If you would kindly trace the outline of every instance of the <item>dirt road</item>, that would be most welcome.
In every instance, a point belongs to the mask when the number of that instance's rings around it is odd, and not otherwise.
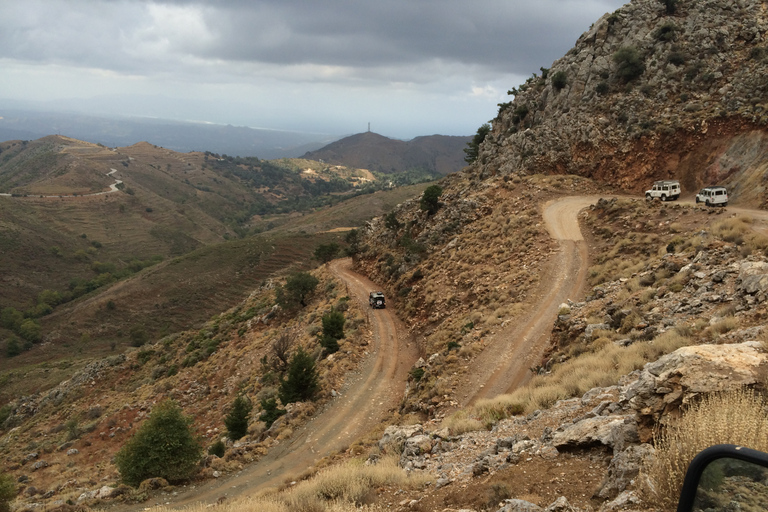
[[[351,259],[330,262],[332,272],[346,284],[349,296],[360,303],[369,313],[370,325],[374,335],[374,342],[368,355],[356,372],[348,379],[340,393],[340,397],[336,398],[289,439],[271,449],[265,457],[235,474],[204,483],[193,489],[187,488],[176,496],[160,496],[140,505],[119,510],[136,511],[155,505],[165,505],[176,508],[200,503],[207,504],[214,503],[222,496],[248,495],[260,489],[279,485],[296,477],[323,457],[343,449],[381,424],[390,411],[397,409],[403,397],[407,375],[418,357],[416,344],[407,338],[407,331],[389,310],[370,310],[367,301],[369,291],[377,288],[373,283],[350,270]]]
[[[370,324],[374,334],[374,344],[370,354],[336,399],[288,440],[270,450],[269,454],[236,474],[208,482],[174,496],[162,496],[132,508],[119,507],[130,512],[161,504],[176,508],[199,503],[214,503],[219,497],[249,494],[260,489],[281,484],[302,472],[324,456],[344,448],[380,424],[388,412],[396,407],[402,398],[408,372],[418,357],[416,344],[405,337],[407,331],[389,310],[369,310],[367,303],[368,292],[377,288],[371,281],[351,271],[351,260],[335,260],[330,265],[335,275],[346,284],[349,296],[361,303],[369,313]],[[580,210],[596,201],[598,197],[567,197],[544,204],[544,219],[551,236],[559,241],[560,248],[546,267],[541,282],[541,293],[534,298],[535,304],[528,318],[498,333],[472,364],[469,374],[473,376],[465,391],[462,405],[510,391],[526,381],[531,375],[529,368],[536,364],[547,347],[549,334],[559,305],[569,298],[576,299],[584,284],[587,267],[587,250],[579,228],[577,217]]]
[[[532,375],[530,369],[539,363],[549,343],[549,337],[559,305],[569,299],[577,299],[584,285],[588,263],[586,246],[578,224],[578,212],[598,200],[600,196],[590,197],[565,197],[544,204],[543,216],[550,235],[559,242],[559,250],[544,268],[538,295],[531,301],[533,305],[526,317],[497,333],[470,366],[468,374],[476,385],[470,386],[466,393],[459,398],[462,406],[474,404],[478,400],[510,392],[526,382]]]

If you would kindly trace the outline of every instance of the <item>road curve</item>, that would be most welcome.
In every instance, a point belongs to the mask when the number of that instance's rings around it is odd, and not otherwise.
[[[279,486],[289,478],[296,477],[323,457],[343,449],[381,424],[390,411],[397,408],[403,397],[408,372],[418,358],[417,345],[405,336],[407,332],[390,310],[370,310],[367,301],[368,292],[377,288],[371,281],[351,271],[351,259],[331,261],[330,269],[346,286],[346,293],[369,312],[369,321],[375,338],[368,355],[353,376],[347,379],[340,396],[327,405],[322,411],[295,432],[291,438],[272,448],[266,456],[236,474],[198,485],[196,489],[181,493],[177,496],[162,496],[162,504],[172,508],[214,503],[222,496],[232,497],[249,494],[264,488]],[[142,510],[155,503],[146,503],[121,511]]]
[[[559,242],[559,249],[543,269],[539,288],[543,292],[526,316],[496,334],[483,351],[471,364],[468,373],[477,384],[459,399],[462,406],[472,405],[479,400],[510,392],[526,382],[532,375],[531,368],[538,364],[549,345],[549,338],[559,305],[569,299],[575,299],[580,294],[585,283],[588,264],[587,248],[578,224],[578,212],[597,201],[600,196],[572,196],[549,201],[544,205],[543,216],[547,229],[552,237]]]

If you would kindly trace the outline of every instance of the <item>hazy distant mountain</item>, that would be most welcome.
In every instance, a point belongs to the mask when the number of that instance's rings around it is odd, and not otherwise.
[[[303,158],[314,160],[321,160],[327,163],[387,173],[401,172],[414,169],[422,169],[445,175],[462,169],[466,164],[464,160],[465,154],[463,150],[472,137],[435,135],[418,137],[408,141],[395,140],[372,132],[366,132],[347,137],[334,142],[318,150],[305,153]]]
[[[291,158],[321,147],[338,138],[329,134],[306,133],[188,122],[146,118],[112,117],[99,117],[74,113],[46,112],[18,109],[0,108],[0,141],[15,140],[33,140],[53,134],[58,134],[89,142],[102,144],[109,147],[122,147],[145,141],[179,152],[206,151],[233,156],[255,156],[262,159]]]

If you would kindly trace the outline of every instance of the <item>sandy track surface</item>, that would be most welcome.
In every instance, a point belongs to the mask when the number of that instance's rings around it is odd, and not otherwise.
[[[551,236],[559,242],[559,248],[543,270],[539,295],[532,300],[533,306],[525,317],[502,330],[493,337],[480,355],[471,363],[468,374],[471,380],[466,393],[459,397],[462,406],[474,404],[478,400],[510,392],[532,377],[530,369],[539,363],[549,344],[550,333],[560,304],[569,299],[577,299],[585,283],[588,264],[587,248],[578,224],[578,212],[596,202],[600,196],[564,197],[544,204],[543,216],[546,226]]]
[[[271,449],[266,456],[237,473],[185,489],[176,496],[160,496],[133,507],[115,507],[128,511],[138,511],[154,505],[166,505],[175,508],[201,503],[206,504],[214,503],[222,496],[232,497],[251,494],[261,489],[278,486],[296,477],[323,457],[343,449],[381,424],[390,412],[397,409],[403,397],[408,372],[418,357],[417,345],[406,337],[407,331],[389,310],[370,310],[367,302],[368,292],[377,288],[371,281],[351,271],[351,259],[344,259],[331,262],[331,271],[346,284],[347,294],[369,311],[369,321],[375,339],[368,355],[358,369],[347,380],[340,396],[325,406],[323,410],[286,440]]]

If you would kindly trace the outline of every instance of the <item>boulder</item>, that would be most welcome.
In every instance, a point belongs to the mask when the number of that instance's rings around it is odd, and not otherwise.
[[[518,499],[508,499],[503,501],[504,505],[496,512],[541,512],[544,510],[542,508],[530,502]]]
[[[752,295],[759,293],[765,294],[768,289],[768,262],[757,262],[749,261],[741,263],[738,279],[738,290],[742,291],[747,294]]]
[[[653,447],[649,444],[641,444],[639,445],[633,445],[615,455],[611,461],[608,470],[602,483],[595,493],[595,496],[604,499],[612,499],[627,489],[632,483],[639,473],[641,467],[645,461],[652,457],[655,451]]]
[[[669,418],[678,416],[680,406],[688,403],[699,394],[729,390],[761,383],[768,367],[768,356],[764,353],[760,342],[748,341],[743,343],[727,345],[703,345],[684,347],[653,362],[646,364],[636,380],[627,385],[621,396],[622,403],[637,411],[640,439],[644,442],[648,442],[652,436],[653,429],[658,422],[666,423]]]
[[[385,450],[390,447],[394,447],[399,452],[405,445],[405,441],[412,436],[423,433],[423,429],[421,425],[412,425],[408,426],[390,426],[386,428],[383,435],[378,444],[381,450]]]
[[[612,448],[615,453],[622,450],[630,443],[637,442],[637,426],[633,415],[625,415],[623,416],[603,416],[588,418],[567,426],[561,426],[553,436],[552,445],[560,451],[577,448],[586,448],[601,445]]]

